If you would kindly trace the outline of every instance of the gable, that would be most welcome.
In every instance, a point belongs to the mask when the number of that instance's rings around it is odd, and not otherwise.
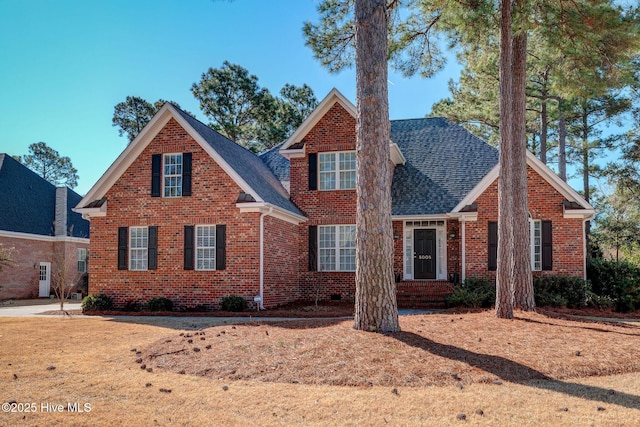
[[[556,192],[564,198],[563,208],[565,218],[571,217],[589,219],[593,217],[595,213],[594,207],[581,196],[547,166],[529,151],[526,152],[528,169],[530,169]],[[488,189],[499,177],[499,164],[496,164],[490,172],[485,175],[482,179],[458,204],[451,212],[458,213],[462,212],[465,207],[474,203],[476,199]],[[528,177],[532,176],[528,170]]]
[[[97,208],[90,207],[105,196],[107,192],[168,123],[173,120],[211,157],[238,186],[242,192],[248,194],[255,202],[287,212],[300,220],[304,219],[300,212],[288,198],[288,194],[278,180],[257,156],[226,138],[174,106],[167,102],[134,140],[121,154],[80,202],[75,210],[91,215],[106,212],[108,201]]]

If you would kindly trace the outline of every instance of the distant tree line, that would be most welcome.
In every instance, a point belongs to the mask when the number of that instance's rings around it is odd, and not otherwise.
[[[317,105],[317,100],[312,89],[306,84],[299,86],[287,84],[281,89],[278,96],[272,95],[268,89],[260,86],[257,77],[241,66],[225,61],[221,68],[211,68],[202,74],[200,81],[192,85],[191,92],[199,102],[202,113],[210,120],[210,126],[233,141],[257,153],[267,150],[283,142],[303,121]],[[127,96],[125,100],[115,106],[112,125],[118,127],[120,136],[126,136],[130,144],[166,101],[158,100],[153,104],[139,97]],[[170,102],[178,107],[178,103]]]

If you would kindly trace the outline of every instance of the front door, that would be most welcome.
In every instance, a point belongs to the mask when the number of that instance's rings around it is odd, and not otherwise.
[[[414,229],[414,279],[436,279],[436,229]]]
[[[39,283],[39,297],[50,297],[50,287],[51,267],[51,263],[47,262],[40,262]]]

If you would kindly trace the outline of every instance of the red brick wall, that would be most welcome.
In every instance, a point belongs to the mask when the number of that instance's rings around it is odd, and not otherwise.
[[[528,182],[529,210],[534,220],[552,220],[553,270],[533,272],[534,276],[543,275],[566,275],[582,277],[584,273],[583,232],[581,219],[564,219],[562,203],[565,198],[558,192],[536,172],[528,166]],[[478,222],[466,222],[466,277],[495,277],[495,272],[488,271],[487,263],[488,237],[488,221],[497,221],[497,180],[475,201],[478,205]]]
[[[74,282],[78,279],[77,268],[77,247],[89,248],[88,244],[72,242],[55,242],[51,240],[30,239],[7,237],[1,237],[0,241],[4,248],[14,248],[12,257],[16,264],[7,267],[3,267],[0,276],[0,300],[31,298],[37,298],[39,294],[39,268],[40,262],[51,262],[52,273],[51,290],[53,289],[53,269],[57,268],[55,254],[61,251],[66,251],[67,276],[70,282]]]
[[[300,299],[299,292],[300,239],[297,226],[274,217],[264,216],[264,303],[266,307],[280,305]]]
[[[300,299],[311,300],[318,295],[320,299],[328,299],[334,294],[350,301],[355,296],[355,272],[308,272],[308,227],[312,225],[356,224],[356,190],[321,191],[308,189],[308,155],[303,158],[293,158],[290,162],[290,185],[291,199],[310,220],[306,223],[300,226],[300,252],[299,263],[301,284],[300,289]],[[355,119],[337,102],[304,138],[306,154],[324,152],[355,150]]]
[[[90,293],[103,293],[112,296],[119,307],[128,301],[146,302],[153,297],[163,296],[171,299],[177,307],[192,307],[202,304],[217,309],[221,298],[228,295],[238,295],[252,301],[259,291],[259,213],[241,213],[235,205],[240,189],[215,161],[199,146],[175,120],[171,119],[106,194],[108,206],[107,217],[91,219]],[[183,255],[184,225],[226,224],[226,269],[215,271],[184,270]],[[150,197],[151,155],[159,153],[192,152],[192,196],[177,198]],[[140,271],[117,270],[117,236],[118,226],[158,226],[158,270]]]

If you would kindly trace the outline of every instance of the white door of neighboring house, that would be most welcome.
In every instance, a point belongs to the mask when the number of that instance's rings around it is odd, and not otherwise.
[[[47,262],[40,262],[39,285],[39,297],[50,297],[50,289],[51,267],[51,263]]]

